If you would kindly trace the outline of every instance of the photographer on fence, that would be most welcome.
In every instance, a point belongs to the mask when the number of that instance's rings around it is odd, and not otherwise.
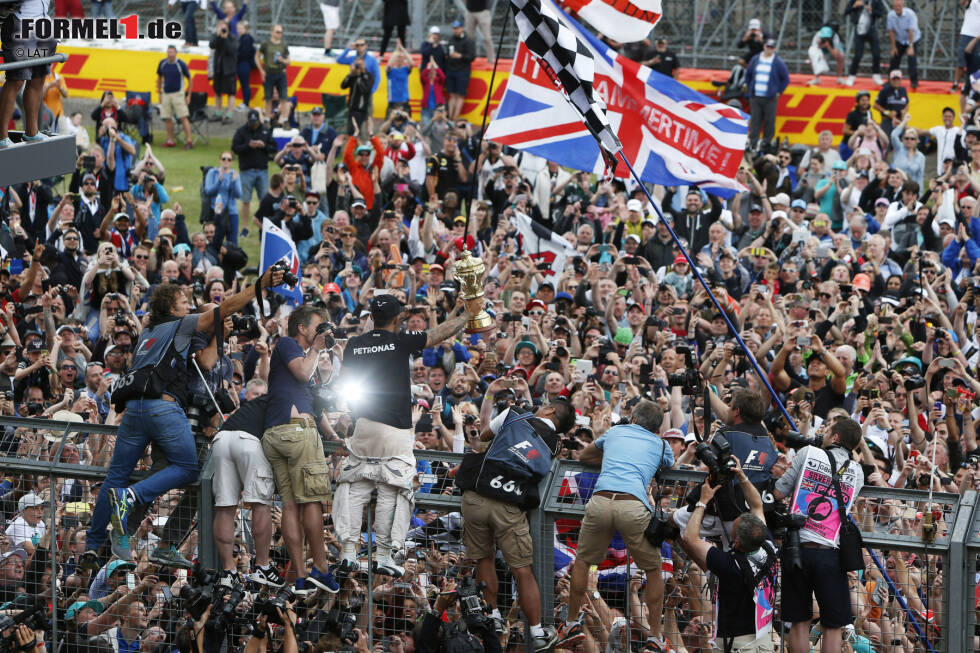
[[[261,441],[263,436],[269,397],[264,394],[242,404],[225,422],[212,441],[211,459],[214,475],[212,483],[216,510],[213,525],[213,531],[221,564],[219,582],[225,579],[227,584],[240,583],[234,549],[237,513],[240,500],[251,510],[251,528],[255,546],[255,568],[248,578],[260,584],[275,587],[283,586],[284,582],[275,565],[270,562],[270,551],[273,534],[271,506],[275,491],[273,469],[263,453]]]
[[[339,476],[333,515],[345,567],[356,565],[356,548],[361,537],[362,512],[374,489],[378,490],[375,524],[377,540],[376,573],[400,577],[404,571],[392,558],[403,546],[413,507],[413,479],[415,475],[414,438],[412,434],[410,356],[421,349],[435,346],[458,333],[469,319],[482,308],[481,300],[470,300],[452,317],[425,332],[400,332],[400,314],[404,306],[394,295],[376,293],[369,307],[375,329],[349,340],[344,350],[343,379],[356,421],[353,436],[346,442],[350,455]]]
[[[850,418],[838,417],[824,433],[822,448],[810,445],[798,451],[789,470],[776,481],[774,494],[777,499],[791,497],[789,513],[808,516],[800,532],[800,566],[784,563],[782,570],[782,616],[784,621],[792,623],[789,639],[791,653],[806,653],[809,649],[809,634],[813,611],[812,600],[816,597],[823,633],[823,653],[835,653],[841,650],[841,628],[852,623],[851,605],[847,571],[862,567],[860,540],[853,535],[853,526],[846,517],[863,485],[863,475],[860,465],[851,459],[853,450],[861,444],[862,427]]]
[[[750,511],[737,517],[731,530],[731,549],[725,550],[701,539],[702,523],[708,505],[723,485],[702,484],[698,501],[689,517],[680,542],[682,549],[699,567],[714,574],[718,580],[717,593],[717,636],[722,639],[724,653],[767,653],[773,650],[771,631],[774,610],[777,551],[766,525],[761,496],[742,468],[737,457],[732,456],[735,476]]]
[[[282,501],[282,522],[283,539],[296,576],[295,589],[297,594],[307,595],[321,589],[335,594],[340,588],[328,568],[323,533],[323,502],[331,500],[330,475],[318,427],[326,419],[314,419],[313,398],[310,385],[322,351],[328,349],[329,325],[325,323],[326,310],[304,303],[288,316],[287,335],[278,338],[269,365],[269,397],[261,448],[272,467],[276,485]],[[307,577],[304,548],[304,536],[312,554],[313,565]]]
[[[695,450],[695,455],[711,469],[713,460],[721,465],[717,475],[723,476],[718,490],[702,518],[702,537],[720,537],[728,549],[734,520],[746,510],[747,502],[741,483],[731,477],[731,469],[727,462],[733,456],[758,492],[767,491],[771,476],[770,472],[777,459],[778,452],[762,421],[765,415],[765,405],[762,398],[757,392],[746,389],[735,389],[728,406],[709,389],[711,408],[724,422],[726,426],[714,432],[709,442]],[[683,530],[692,514],[699,489],[695,489],[688,497],[688,506],[673,513],[674,522]],[[704,460],[706,453],[710,458],[709,462]]]
[[[614,426],[582,450],[579,462],[602,466],[592,497],[587,504],[579,536],[577,554],[571,576],[568,604],[568,618],[558,631],[559,640],[555,647],[568,648],[584,639],[583,616],[580,611],[588,580],[589,566],[602,563],[614,533],[618,531],[636,565],[646,573],[647,583],[644,598],[650,614],[650,632],[641,653],[668,653],[670,646],[663,636],[662,614],[664,591],[660,550],[646,538],[645,531],[651,520],[653,510],[648,495],[649,484],[661,467],[670,468],[673,464],[673,451],[657,434],[663,422],[663,410],[657,403],[642,399],[632,411],[630,424]]]
[[[456,485],[462,492],[463,542],[467,559],[476,561],[475,577],[485,583],[484,597],[492,611],[491,616],[500,619],[497,603],[498,582],[494,561],[498,546],[517,583],[517,600],[530,625],[534,651],[544,651],[554,647],[558,637],[552,628],[544,629],[541,624],[541,602],[539,589],[532,570],[533,546],[526,511],[535,509],[539,502],[537,486],[543,476],[550,470],[552,458],[558,453],[562,435],[575,425],[575,410],[563,397],[541,408],[531,415],[509,407],[494,418],[481,436],[483,441],[492,440],[488,450],[482,453],[468,453],[463,459],[456,473]]]
[[[115,410],[125,413],[119,427],[114,450],[105,481],[100,489],[86,538],[86,551],[79,566],[94,571],[99,568],[98,553],[105,541],[111,512],[113,531],[110,544],[113,552],[123,560],[131,559],[127,520],[130,511],[137,502],[148,504],[167,491],[195,480],[198,473],[197,451],[190,424],[183,410],[188,403],[187,390],[191,372],[188,362],[192,337],[197,332],[211,333],[215,327],[215,313],[191,314],[191,302],[183,287],[167,284],[155,288],[149,303],[150,314],[147,326],[141,333],[132,364],[117,381],[111,393]],[[256,284],[224,300],[217,312],[219,321],[238,311],[259,294],[261,288],[278,285],[282,282],[283,271],[274,267],[266,271]],[[171,464],[130,487],[125,486],[149,443],[162,450]]]
[[[205,463],[216,428],[220,426],[222,416],[235,410],[237,403],[229,391],[234,365],[230,358],[223,353],[224,332],[231,331],[232,317],[216,324],[213,336],[200,332],[195,333],[191,341],[190,354],[198,368],[191,370],[188,385],[189,404],[185,409],[195,440],[199,465]],[[191,486],[184,489],[178,502],[170,511],[165,523],[158,532],[159,540],[149,556],[150,561],[162,565],[190,569],[194,565],[180,553],[177,546],[193,526],[199,502],[199,490]],[[131,514],[128,525],[132,536],[142,519],[147,504],[139,504]],[[170,463],[165,454],[159,450],[151,451],[152,459],[151,473],[164,468]],[[199,307],[201,312],[216,311],[216,304],[206,304]]]

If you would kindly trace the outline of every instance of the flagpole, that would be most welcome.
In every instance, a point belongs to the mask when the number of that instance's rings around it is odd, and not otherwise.
[[[489,110],[493,92],[495,77],[509,20],[505,20],[498,41],[496,53],[483,114],[479,140],[476,149],[478,162],[481,155],[482,145],[484,138]],[[468,231],[470,216],[472,212],[472,201],[466,212],[466,221],[464,227],[464,249],[466,246],[466,239],[469,234]],[[477,180],[479,175],[479,170],[474,170],[474,176]],[[474,189],[478,192],[478,188]],[[474,196],[478,193],[474,192]]]
[[[793,430],[798,432],[798,428],[783,404],[753,355],[716,297],[712,292],[708,284],[696,266],[688,251],[683,245],[670,224],[666,221],[660,208],[654,200],[631,164],[620,149],[618,154],[629,170],[631,174],[651,203],[661,222],[667,229],[671,237],[687,261],[691,269],[726,323],[730,331],[737,341],[759,377]]]

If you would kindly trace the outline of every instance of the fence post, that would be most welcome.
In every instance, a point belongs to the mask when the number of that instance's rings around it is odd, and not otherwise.
[[[555,482],[554,478],[559,472],[559,459],[554,459],[548,474],[538,484],[539,506],[529,514],[529,523],[533,544],[533,573],[538,584],[541,600],[542,624],[549,624],[553,621],[554,609],[554,518],[544,509],[549,500],[549,491]],[[525,641],[528,647],[528,651],[532,651],[533,643],[529,630],[525,630]]]
[[[948,639],[948,652],[953,653],[972,651],[973,639],[973,629],[968,629],[966,625],[971,623],[971,614],[974,604],[974,576],[970,571],[967,553],[967,543],[971,536],[971,532],[977,500],[977,491],[969,490],[961,498],[954,523],[950,532],[949,549],[949,571],[944,570],[944,588],[947,611],[944,624]]]
[[[198,555],[202,568],[209,569],[219,569],[220,562],[213,533],[214,507],[213,487],[212,485],[214,473],[212,458],[208,455],[200,477],[200,485],[198,515]]]

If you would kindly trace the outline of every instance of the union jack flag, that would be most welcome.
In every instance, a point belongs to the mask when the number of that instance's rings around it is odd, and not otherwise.
[[[299,258],[296,247],[288,232],[274,224],[267,218],[263,218],[260,251],[259,274],[263,275],[269,267],[281,261],[285,263],[291,273],[301,278]],[[272,289],[272,291],[286,298],[292,306],[298,306],[303,303],[301,286],[298,282],[294,288],[283,284]]]
[[[697,184],[706,190],[727,197],[745,189],[733,178],[743,157],[749,117],[739,110],[716,101],[622,56],[595,38],[549,0],[540,0],[542,11],[553,13],[591,52],[594,63],[594,87],[598,101],[604,102],[609,122],[622,144],[623,155],[631,162],[643,181],[669,186]],[[487,133],[487,138],[546,158],[567,167],[602,174],[607,166],[595,139],[583,125],[581,115],[568,103],[523,41],[518,47],[504,96]],[[629,177],[628,169],[620,160],[615,169],[615,176]]]

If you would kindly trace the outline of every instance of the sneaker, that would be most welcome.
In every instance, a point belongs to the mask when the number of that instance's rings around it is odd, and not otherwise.
[[[838,78],[837,76],[836,83],[839,85],[847,85],[845,78],[839,76]]]
[[[335,578],[333,573],[329,570],[325,573],[320,571],[315,566],[311,568],[309,577],[307,579],[311,584],[332,594],[338,593],[340,587]]]
[[[845,85],[849,87],[853,86],[857,78],[853,75],[849,75],[844,82],[844,86]]]
[[[51,139],[51,138],[42,132],[38,131],[34,136],[29,136],[25,134],[21,137],[24,142],[39,142]]]
[[[222,120],[222,116],[220,112],[216,112],[216,113],[209,117],[208,120],[210,122],[219,122]]]
[[[807,85],[810,86],[819,85],[821,82],[820,76],[814,76],[812,79],[807,82]]]
[[[174,140],[170,139],[167,139],[163,144],[164,147],[171,148],[176,146],[176,144]]]
[[[293,587],[293,593],[298,596],[307,596],[316,592],[317,588],[310,583],[308,578],[297,578]]]
[[[394,562],[391,558],[380,558],[375,561],[373,567],[374,573],[399,578],[404,574],[404,568],[397,565]]]
[[[97,572],[102,567],[99,561],[97,552],[90,550],[84,552],[80,558],[77,566],[79,570],[93,573]]]
[[[879,87],[884,85],[884,80],[880,74],[875,73],[872,77],[872,80],[875,85],[879,86]]]
[[[114,488],[109,490],[110,512],[110,520],[115,531],[119,533],[127,533],[127,519],[128,515],[135,503],[135,497],[129,488]]]
[[[164,566],[175,567],[188,570],[193,568],[193,563],[182,556],[175,546],[172,545],[167,548],[157,546],[149,556],[149,561]]]
[[[234,570],[221,570],[217,584],[217,586],[229,589],[241,588],[244,584],[242,578],[238,572]]]
[[[574,646],[585,639],[585,635],[584,628],[580,619],[572,622],[565,622],[561,624],[556,633],[556,640],[552,647],[559,648],[565,648]]]
[[[541,636],[532,636],[532,650],[536,653],[553,649],[558,641],[558,637],[557,633],[553,627],[547,626],[549,627],[544,627],[544,634]]]
[[[956,94],[959,90],[960,86],[958,82],[952,84],[951,90],[950,92]]]
[[[256,569],[249,574],[248,578],[254,582],[264,585],[274,587],[281,587],[285,584],[285,580],[279,573],[275,566],[270,564],[268,568],[264,569],[260,567],[256,567]]]
[[[0,139],[0,149],[8,148],[16,145],[17,143],[13,142],[9,137],[7,138]]]
[[[671,649],[669,641],[664,637],[658,638],[653,637],[648,638],[644,646],[641,650],[641,653],[670,653]]]
[[[120,559],[127,562],[132,562],[132,554],[130,546],[130,536],[126,534],[118,536],[114,529],[110,534],[109,540],[112,553]]]

